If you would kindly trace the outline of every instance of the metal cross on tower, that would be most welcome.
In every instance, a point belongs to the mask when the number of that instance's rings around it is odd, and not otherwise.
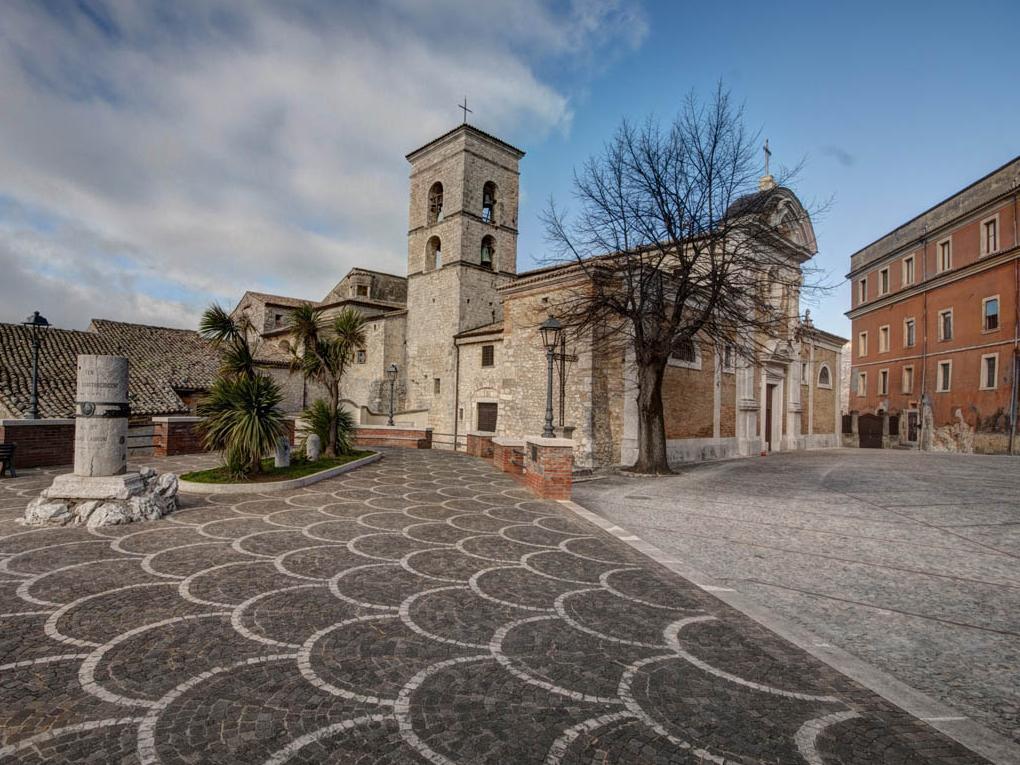
[[[769,142],[767,138],[766,140],[763,149],[765,157],[765,176],[769,176],[770,173],[769,168],[770,160],[772,153],[769,147]]]
[[[473,113],[473,110],[470,110],[467,105],[467,99],[465,95],[463,104],[458,106],[463,112],[463,124],[466,124],[467,120],[467,116],[469,113]]]

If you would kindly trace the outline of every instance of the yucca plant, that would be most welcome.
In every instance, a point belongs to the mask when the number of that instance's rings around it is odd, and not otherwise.
[[[273,451],[279,438],[286,434],[280,403],[284,396],[274,379],[258,372],[255,353],[248,341],[250,326],[247,319],[235,320],[221,307],[214,304],[204,312],[200,325],[200,334],[215,345],[221,353],[220,377],[214,382],[211,392],[197,406],[198,413],[203,419],[199,426],[206,449],[222,451],[226,468],[234,476],[240,478],[261,472],[261,457]]]
[[[326,457],[334,457],[341,453],[340,434],[340,389],[342,378],[357,349],[365,344],[364,317],[354,308],[346,308],[330,319],[325,318],[322,310],[309,304],[303,304],[293,309],[288,317],[288,326],[293,338],[293,359],[291,365],[291,371],[300,371],[307,380],[321,384],[327,391],[329,398],[324,404],[323,416],[330,417],[332,422],[323,439]]]
[[[331,432],[335,427],[336,439],[336,446],[338,454],[349,454],[353,448],[354,420],[352,414],[341,407],[331,413],[329,403],[322,399],[316,399],[303,413],[303,418],[312,432],[318,436],[322,444],[327,443]]]

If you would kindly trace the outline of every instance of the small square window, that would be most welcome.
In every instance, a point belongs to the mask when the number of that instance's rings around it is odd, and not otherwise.
[[[438,396],[441,392],[441,378],[434,378],[434,394]]]
[[[915,259],[913,255],[906,257],[903,261],[903,271],[902,276],[904,285],[910,285],[914,283],[915,277]]]
[[[909,318],[904,321],[904,347],[914,347],[916,340],[916,324],[914,318]]]
[[[367,360],[367,353],[365,349],[360,349],[356,351],[356,362],[359,364],[365,364]]]
[[[947,392],[951,390],[952,361],[940,361],[938,365],[937,379],[936,381],[937,385],[936,392]]]
[[[999,326],[999,301],[998,296],[983,299],[983,330],[988,331],[998,330]]]
[[[482,345],[481,362],[481,367],[490,367],[494,366],[494,345]]]
[[[360,297],[367,297],[369,293],[368,285],[356,285],[356,295]]]
[[[997,388],[997,370],[998,354],[983,355],[981,361],[981,373],[980,388],[984,390],[991,390]]]

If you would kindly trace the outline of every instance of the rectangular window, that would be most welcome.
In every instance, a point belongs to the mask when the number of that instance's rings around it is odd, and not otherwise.
[[[867,372],[859,372],[857,379],[858,380],[857,395],[862,397],[867,395]]]
[[[879,328],[879,352],[882,353],[890,351],[890,329],[888,325],[886,325]]]
[[[477,404],[477,430],[484,432],[495,432],[498,415],[498,403],[481,402]]]
[[[947,360],[938,363],[937,382],[936,392],[948,392],[951,388],[952,365],[952,361]]]
[[[914,347],[916,340],[915,320],[912,317],[904,320],[904,347]]]
[[[905,366],[902,371],[902,393],[909,394],[913,392],[914,378],[914,366]]]
[[[494,345],[484,345],[481,350],[481,367],[490,367],[494,366]]]
[[[731,373],[735,371],[735,347],[731,344],[727,344],[723,346],[722,363],[722,371]]]
[[[356,296],[367,297],[368,295],[368,285],[356,285]]]
[[[801,385],[809,385],[810,383],[809,362],[801,362]]]
[[[998,330],[999,326],[999,299],[997,295],[983,300],[983,330],[988,331]]]
[[[903,263],[902,278],[904,286],[913,284],[915,279],[915,259],[913,255],[904,258]]]
[[[867,355],[868,349],[868,333],[864,331],[859,333],[858,350],[858,356],[863,357]]]
[[[937,272],[949,271],[952,267],[952,243],[950,238],[937,243]]]
[[[434,394],[438,396],[441,392],[441,378],[434,378]]]
[[[360,349],[356,351],[356,362],[359,364],[365,364],[367,359],[367,355],[366,350]]]
[[[879,295],[886,295],[890,290],[889,268],[887,267],[880,270],[879,275]]]
[[[980,388],[984,390],[991,390],[997,388],[997,376],[998,354],[988,354],[981,357],[981,371]]]
[[[879,371],[879,388],[878,393],[882,396],[888,395],[888,381],[889,373],[887,369],[884,369]]]
[[[283,324],[283,315],[278,313],[274,315],[274,326],[279,327]]]
[[[994,217],[983,222],[981,228],[981,234],[982,238],[981,245],[981,255],[994,254],[998,249],[998,218]]]
[[[866,302],[867,298],[867,278],[865,277],[859,280],[858,285],[858,302],[862,303]]]
[[[953,314],[952,309],[947,309],[939,312],[938,316],[939,330],[939,340],[946,341],[953,339]]]

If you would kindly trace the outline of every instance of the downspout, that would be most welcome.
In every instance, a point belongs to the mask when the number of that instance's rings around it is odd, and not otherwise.
[[[921,239],[922,248],[921,252],[922,282],[925,286],[922,295],[922,342],[921,357],[922,361],[920,393],[919,401],[920,405],[918,414],[919,420],[919,439],[918,448],[922,449],[925,442],[925,403],[927,399],[927,377],[928,333],[927,313],[928,301],[927,270],[927,225],[925,222]],[[932,417],[932,425],[934,428],[934,411]]]
[[[459,409],[459,373],[460,345],[455,341],[456,352],[455,357],[455,376],[454,383],[455,391],[453,417],[453,449],[456,453],[458,449]]]
[[[1016,420],[1017,416],[1018,376],[1020,372],[1020,352],[1018,352],[1018,342],[1020,342],[1020,255],[1014,258],[1014,300],[1015,314],[1012,367],[1012,377],[1010,411],[1010,432],[1008,448],[1008,454],[1014,454],[1014,441],[1016,436],[1017,426]],[[1013,183],[1013,208],[1014,215],[1013,219],[1014,249],[1020,244],[1017,239],[1018,228],[1017,223],[1017,188],[1019,177],[1015,177]]]

